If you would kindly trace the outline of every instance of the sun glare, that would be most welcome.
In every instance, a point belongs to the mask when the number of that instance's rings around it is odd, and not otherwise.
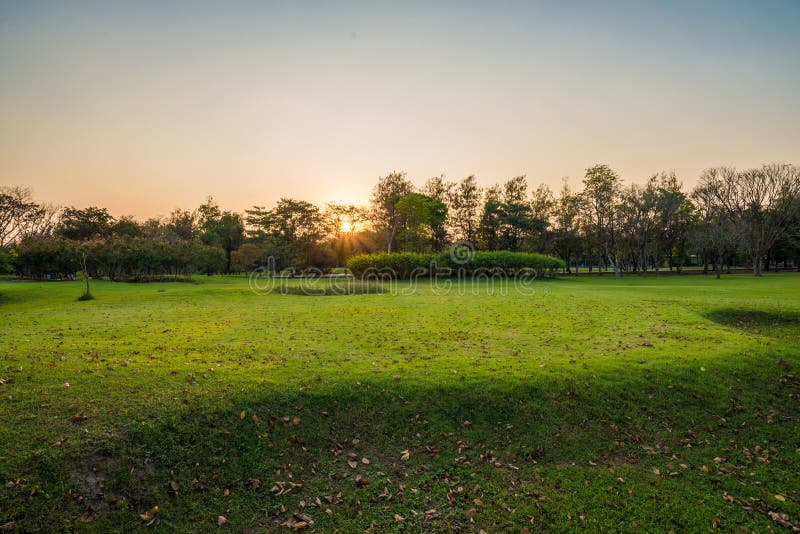
[[[349,233],[353,232],[355,228],[355,224],[350,218],[344,217],[340,223],[340,231],[343,233]]]

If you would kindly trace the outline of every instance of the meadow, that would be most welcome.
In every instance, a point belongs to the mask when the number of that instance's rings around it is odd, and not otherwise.
[[[81,282],[0,281],[0,526],[10,531],[128,531],[146,527],[166,532],[231,530],[245,532],[285,529],[325,532],[561,532],[609,530],[627,532],[787,531],[800,525],[800,274],[767,274],[760,279],[749,276],[578,277],[535,281],[533,295],[483,284],[475,290],[442,292],[424,284],[411,294],[392,292],[349,295],[256,294],[242,277],[197,277],[197,283],[93,283],[96,300],[80,302]]]

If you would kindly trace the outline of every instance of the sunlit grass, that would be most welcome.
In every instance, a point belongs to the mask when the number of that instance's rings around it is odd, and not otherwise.
[[[129,530],[151,522],[169,530],[213,530],[223,515],[227,527],[261,529],[311,518],[317,531],[375,531],[556,530],[690,531],[744,527],[758,531],[800,519],[798,365],[800,361],[800,277],[769,274],[761,281],[750,277],[580,278],[536,282],[533,293],[524,295],[509,287],[394,287],[386,292],[312,298],[302,294],[253,293],[245,278],[198,278],[199,284],[91,284],[96,301],[77,302],[81,283],[0,282],[0,417],[0,525],[12,521],[19,530]]]

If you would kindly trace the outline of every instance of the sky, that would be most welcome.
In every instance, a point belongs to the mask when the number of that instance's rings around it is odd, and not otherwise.
[[[628,182],[642,181],[655,172],[674,171],[690,187],[704,168],[720,165],[750,167],[773,161],[800,164],[800,1],[528,1],[334,2],[284,1],[232,2],[170,1],[98,2],[0,0],[0,185],[30,186],[37,200],[79,207],[106,206],[112,214],[145,217],[168,214],[174,207],[195,208],[210,194],[226,209],[241,211],[253,205],[269,206],[283,196],[322,204],[328,201],[366,203],[377,177],[401,170],[417,185],[439,174],[455,181],[473,173],[483,187],[525,174],[532,185],[544,183],[558,190],[563,176],[578,187],[587,166],[608,163]]]

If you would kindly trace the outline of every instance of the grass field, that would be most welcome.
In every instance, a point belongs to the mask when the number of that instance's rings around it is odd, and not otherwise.
[[[330,532],[524,531],[706,532],[710,530],[783,531],[800,522],[800,274],[767,274],[762,280],[749,277],[592,277],[536,282],[534,295],[482,291],[444,294],[424,285],[412,296],[387,293],[325,297],[252,293],[244,278],[197,278],[201,283],[130,284],[95,282],[93,301],[78,302],[80,283],[0,282],[0,524],[13,531],[130,531],[147,525],[159,531],[265,531],[282,527]]]

